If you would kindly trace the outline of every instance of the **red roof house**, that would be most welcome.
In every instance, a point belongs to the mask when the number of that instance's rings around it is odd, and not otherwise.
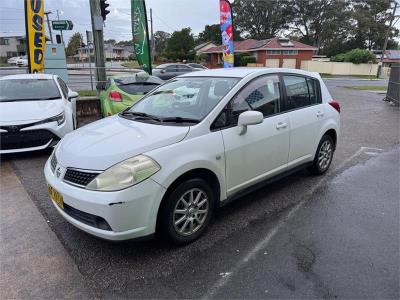
[[[256,57],[257,63],[267,67],[276,67],[301,68],[301,60],[312,60],[313,53],[317,48],[295,41],[284,38],[276,38],[261,40],[248,39],[242,41],[234,42],[234,48],[236,53],[248,53]],[[201,52],[208,55],[210,60],[211,65],[216,66],[221,64],[222,60],[222,55],[223,45],[219,46],[213,47]]]

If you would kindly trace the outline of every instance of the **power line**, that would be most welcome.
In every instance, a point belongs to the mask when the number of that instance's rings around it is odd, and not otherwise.
[[[23,8],[19,8],[5,7],[0,7],[0,9],[5,9],[20,10],[25,10]]]

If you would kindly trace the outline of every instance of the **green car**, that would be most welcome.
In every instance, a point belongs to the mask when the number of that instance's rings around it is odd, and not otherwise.
[[[148,74],[144,72],[133,74],[122,74],[109,77],[104,91],[100,93],[101,110],[103,117],[111,116],[120,112],[133,105],[146,94],[164,82],[164,81],[157,77]]]

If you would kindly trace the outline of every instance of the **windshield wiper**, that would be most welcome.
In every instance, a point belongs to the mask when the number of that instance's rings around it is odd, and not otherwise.
[[[169,117],[167,118],[163,118],[162,121],[163,122],[183,123],[197,123],[201,122],[197,119],[181,117]]]
[[[160,122],[164,121],[162,119],[152,115],[147,114],[142,112],[137,112],[125,111],[121,113],[120,114],[120,115],[125,116],[134,116],[142,118],[150,119],[155,120]]]

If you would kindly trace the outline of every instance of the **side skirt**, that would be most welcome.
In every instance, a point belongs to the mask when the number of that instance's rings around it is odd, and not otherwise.
[[[226,199],[222,201],[219,202],[219,207],[222,207],[230,203],[235,200],[244,196],[252,192],[262,188],[272,183],[280,180],[292,174],[304,169],[313,165],[313,162],[308,162],[306,163],[298,166],[292,169],[283,172],[275,176],[260,182],[242,190],[237,192]]]

